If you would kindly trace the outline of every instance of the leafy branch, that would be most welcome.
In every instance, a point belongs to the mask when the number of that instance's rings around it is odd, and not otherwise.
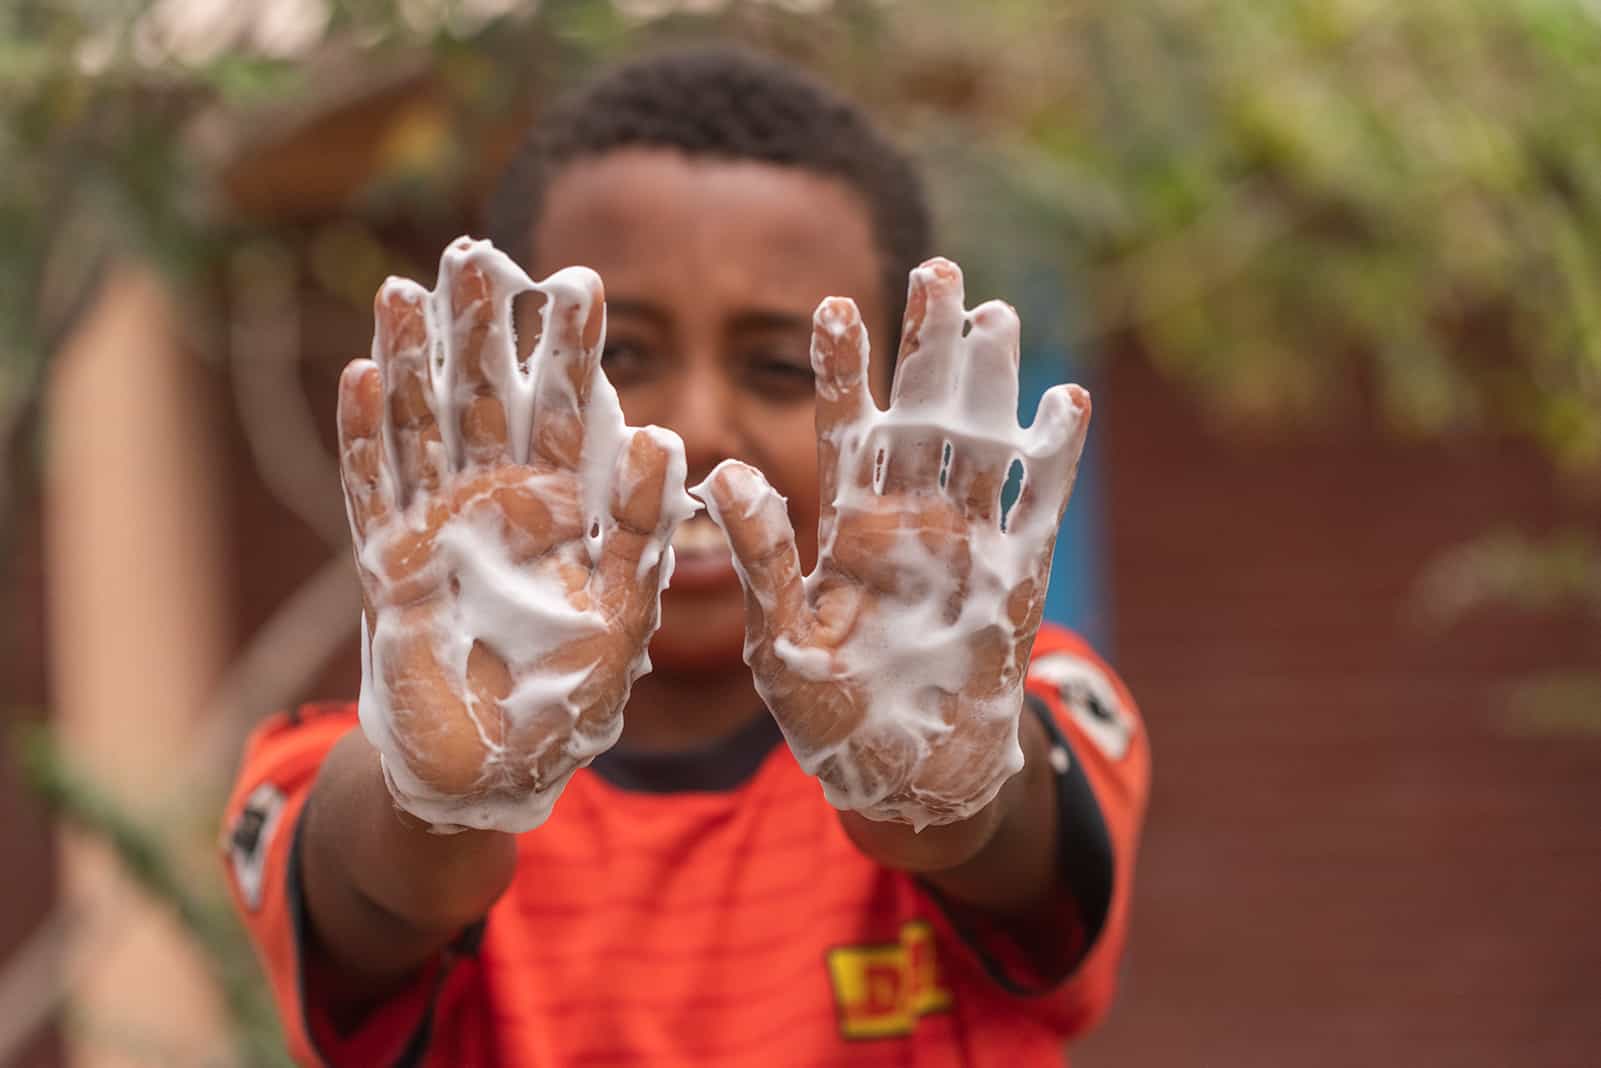
[[[71,763],[47,728],[35,726],[18,730],[14,752],[28,784],[57,814],[109,848],[132,881],[151,898],[168,909],[200,951],[220,993],[230,1023],[237,1064],[247,1068],[275,1068],[289,1064],[275,1015],[247,941],[225,900],[195,891],[193,882],[170,852],[167,836],[131,817],[122,803],[106,794],[91,778]]]

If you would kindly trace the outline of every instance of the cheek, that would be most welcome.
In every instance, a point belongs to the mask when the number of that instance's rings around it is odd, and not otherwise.
[[[803,566],[809,570],[816,560],[817,526],[820,509],[820,480],[818,468],[813,405],[805,404],[782,412],[769,412],[760,424],[759,436],[750,462],[761,469],[775,489],[788,500],[788,508]]]
[[[670,390],[664,388],[658,383],[627,383],[619,385],[614,383],[625,422],[630,426],[640,427],[654,424],[678,432],[675,422]]]

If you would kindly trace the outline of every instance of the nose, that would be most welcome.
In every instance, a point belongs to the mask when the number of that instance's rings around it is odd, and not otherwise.
[[[739,415],[735,391],[726,374],[706,361],[695,360],[679,381],[672,402],[671,427],[683,438],[688,479],[692,485],[705,477],[720,461],[730,458],[742,458],[742,436],[739,429]]]

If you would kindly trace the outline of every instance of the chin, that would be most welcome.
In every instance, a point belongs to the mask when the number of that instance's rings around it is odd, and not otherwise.
[[[732,597],[713,598],[676,596],[670,587],[663,595],[661,625],[651,642],[649,650],[653,668],[659,671],[691,673],[716,673],[743,669],[744,611],[743,595],[736,588]]]

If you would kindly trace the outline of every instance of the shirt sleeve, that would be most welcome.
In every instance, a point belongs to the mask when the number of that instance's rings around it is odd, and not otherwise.
[[[1038,715],[1050,740],[1050,759],[1057,786],[1058,820],[1057,855],[1070,913],[1059,931],[1038,933],[1039,940],[1052,939],[1050,946],[1023,946],[1021,934],[933,894],[951,929],[1000,991],[1025,1003],[1019,1007],[1069,1038],[1085,1033],[1101,1020],[1112,1005],[1127,928],[1136,852],[1148,795],[1150,767],[1148,742],[1136,707],[1125,685],[1079,636],[1048,624],[1038,634],[1027,680],[1025,714]],[[1044,959],[1063,961],[1051,974],[1042,973],[1035,962]]]
[[[238,778],[224,813],[223,854],[230,894],[267,975],[290,1055],[297,1064],[317,1066],[419,1064],[428,1045],[433,1006],[445,977],[442,962],[431,962],[411,983],[372,1012],[351,1032],[338,1032],[307,992],[310,977],[305,954],[307,927],[299,875],[301,816],[318,771],[330,748],[357,723],[354,706],[330,704],[274,716],[260,726],[248,742]]]

